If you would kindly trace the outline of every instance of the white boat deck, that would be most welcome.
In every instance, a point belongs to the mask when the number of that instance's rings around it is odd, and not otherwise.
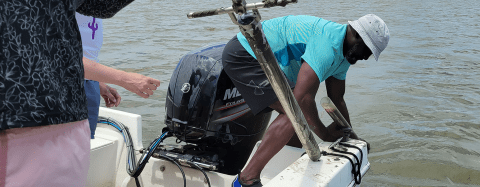
[[[336,186],[355,186],[355,182],[353,177],[351,164],[347,159],[334,156],[322,156],[319,161],[314,162],[310,160],[306,154],[301,156],[305,151],[302,149],[285,146],[266,166],[261,175],[262,184],[266,187],[293,186],[316,186],[321,187]],[[110,186],[135,187],[135,181],[126,173],[126,150],[123,136],[114,128],[104,124],[99,124],[96,133],[96,138],[91,141],[91,161],[87,186],[103,187]],[[142,187],[155,186],[175,187],[184,185],[183,177],[178,167],[171,162],[155,158],[151,158],[139,178],[141,182]],[[136,150],[143,148],[141,141],[141,116],[133,114],[105,108],[101,108],[100,112],[100,116],[111,117],[129,127],[133,142]],[[182,167],[186,176],[186,186],[191,187],[199,187],[203,186],[208,187],[207,181],[202,173],[198,170],[187,167]],[[230,186],[235,176],[210,171],[206,171],[212,187],[225,187]],[[361,170],[362,177],[370,167],[367,156],[366,144],[360,141],[352,140],[347,143],[353,144],[361,148],[363,152],[363,160]],[[326,150],[331,143],[326,142],[319,144],[321,150]],[[360,158],[360,153],[358,150],[349,148],[348,151],[354,153]],[[251,155],[255,152],[259,144],[258,143]]]

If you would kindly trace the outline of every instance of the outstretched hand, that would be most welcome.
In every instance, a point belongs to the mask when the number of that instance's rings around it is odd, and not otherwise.
[[[111,107],[115,106],[116,107],[120,104],[121,100],[121,96],[118,93],[115,88],[110,87],[104,83],[100,82],[99,81],[100,93],[101,97],[104,99],[106,106],[107,107]]]
[[[123,84],[121,84],[121,86],[130,91],[144,98],[148,98],[151,95],[153,95],[153,90],[156,90],[160,85],[160,81],[156,79],[139,74],[135,73],[128,73],[126,77],[123,77]]]

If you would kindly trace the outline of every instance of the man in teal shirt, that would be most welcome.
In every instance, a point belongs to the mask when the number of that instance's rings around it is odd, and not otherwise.
[[[387,45],[389,40],[389,31],[383,20],[375,15],[369,14],[347,24],[340,24],[312,16],[289,16],[272,19],[262,22],[262,27],[266,38],[275,56],[291,87],[294,95],[308,123],[315,134],[325,141],[334,141],[344,134],[336,126],[340,124],[333,123],[327,127],[320,120],[316,106],[315,97],[321,82],[325,82],[327,94],[348,122],[350,123],[348,112],[344,99],[346,74],[350,66],[355,64],[357,60],[366,60],[373,54],[376,60]],[[265,134],[259,148],[243,171],[236,178],[231,186],[261,186],[260,179],[260,173],[269,160],[285,145],[298,147],[302,146],[290,122],[247,41],[243,35],[239,32],[225,47],[222,57],[224,69],[235,85],[255,115],[259,113],[274,110],[279,113],[278,117],[274,120]],[[359,139],[353,131],[350,137]]]
[[[344,60],[342,49],[347,26],[312,16],[287,16],[269,20],[262,23],[262,27],[266,37],[276,57],[280,67],[283,71],[289,80],[295,83],[301,66],[302,59],[306,61],[312,68],[322,83],[326,78],[333,76],[338,79],[344,80],[350,64]],[[251,56],[255,56],[244,36],[238,32],[237,38]]]

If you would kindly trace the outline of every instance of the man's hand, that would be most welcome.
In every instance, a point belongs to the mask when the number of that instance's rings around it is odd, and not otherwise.
[[[325,141],[332,142],[336,141],[338,138],[343,137],[343,130],[341,130],[339,124],[335,122],[333,122],[328,126],[327,127],[327,133],[323,140]]]
[[[126,77],[123,77],[123,82],[121,86],[130,91],[144,98],[148,98],[151,95],[153,95],[153,90],[156,90],[160,85],[160,81],[156,79],[139,74],[135,73],[128,73]]]
[[[334,141],[341,137],[343,137],[344,132],[343,134],[342,126],[335,122],[333,122],[327,127],[328,133],[327,138],[325,138],[329,140],[323,140],[326,141],[332,142]],[[370,143],[369,143],[363,139],[358,137],[354,131],[352,130],[349,137],[353,139],[357,139],[363,141],[367,143],[367,150],[369,153],[370,147]]]
[[[103,98],[107,107],[113,107],[113,106],[117,107],[120,103],[121,101],[121,97],[116,90],[116,89],[110,87],[104,83],[100,82],[99,84],[100,88],[100,94]]]

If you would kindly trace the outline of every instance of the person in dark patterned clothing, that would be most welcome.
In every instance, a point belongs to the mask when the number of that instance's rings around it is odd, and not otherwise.
[[[0,0],[0,7],[0,156],[0,186],[85,186],[89,164],[90,141],[90,132],[87,120],[87,109],[85,93],[83,88],[84,74],[84,68],[82,62],[82,49],[81,38],[75,18],[75,12],[100,18],[110,18],[134,0]]]

